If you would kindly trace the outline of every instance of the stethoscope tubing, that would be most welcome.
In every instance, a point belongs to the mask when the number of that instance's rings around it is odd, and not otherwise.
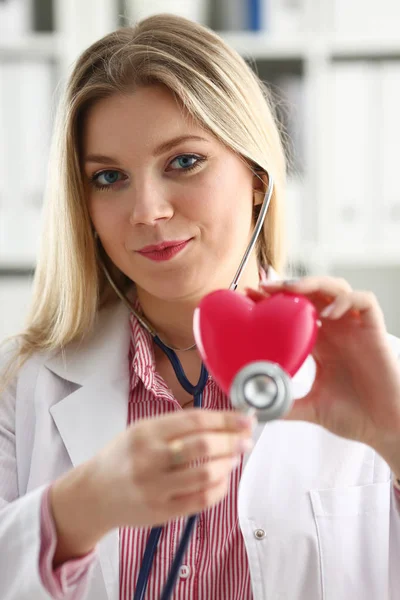
[[[193,515],[188,518],[185,528],[172,564],[171,569],[161,596],[161,600],[169,600],[172,594],[179,572],[179,570],[191,538],[194,527],[198,517],[198,515]]]
[[[203,362],[198,383],[194,386],[187,378],[179,359],[174,350],[165,345],[150,325],[136,313],[126,298],[119,293],[107,270],[103,264],[105,274],[115,291],[134,313],[142,324],[152,336],[155,343],[165,352],[173,367],[179,382],[188,393],[194,396],[194,406],[201,409],[203,393],[208,379],[208,372]],[[153,561],[156,553],[157,545],[163,529],[162,527],[156,527],[151,530],[136,585],[133,600],[143,600],[147,586]],[[169,600],[176,582],[181,564],[188,546],[198,515],[192,515],[188,519],[173,561],[172,566],[161,596],[161,600]],[[273,178],[269,177],[268,188],[251,238],[231,285],[229,289],[233,290],[237,288],[238,282],[260,233],[271,199],[274,185]]]
[[[163,530],[163,526],[152,528],[149,536],[141,566],[136,585],[136,589],[134,593],[134,600],[144,600],[144,596],[149,578],[150,572],[155,554],[159,539]]]
[[[201,409],[203,393],[208,379],[208,371],[202,362],[202,365],[198,383],[195,386],[187,379],[180,361],[175,352],[166,346],[158,336],[154,336],[154,341],[166,354],[170,360],[179,382],[188,393],[194,396],[194,406]],[[151,530],[137,581],[133,600],[143,600],[147,586],[152,565],[155,555],[158,542],[163,528],[161,527],[156,527]],[[197,515],[192,515],[188,519],[176,553],[165,585],[162,592],[161,600],[169,600],[173,590],[179,573],[179,569],[191,538],[192,532],[197,519]]]

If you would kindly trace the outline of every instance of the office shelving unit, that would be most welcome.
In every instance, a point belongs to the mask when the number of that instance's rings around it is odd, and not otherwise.
[[[289,181],[290,196],[295,205],[291,218],[290,229],[295,239],[290,245],[292,258],[299,272],[322,273],[341,273],[349,269],[391,269],[395,275],[400,273],[400,195],[397,196],[399,210],[391,213],[398,219],[399,239],[386,243],[384,234],[368,237],[364,243],[341,243],[339,228],[336,238],[332,234],[332,226],[337,208],[330,184],[332,156],[332,74],[337,64],[371,61],[400,61],[400,41],[396,35],[383,35],[341,34],[330,28],[331,0],[304,0],[303,32],[287,35],[270,35],[266,32],[235,31],[231,32],[221,30],[211,17],[210,25],[232,46],[248,60],[262,78],[273,83],[277,74],[295,74],[301,78],[304,94],[304,146],[301,158],[302,169],[299,174],[291,174]],[[116,0],[54,0],[54,32],[32,33],[24,37],[7,41],[0,40],[0,61],[24,57],[45,57],[56,65],[58,75],[62,80],[66,77],[76,56],[94,40],[125,23],[124,2]],[[0,271],[30,273],[34,265],[34,255],[31,264],[2,264],[0,253]],[[342,207],[344,220],[354,218],[351,208]]]

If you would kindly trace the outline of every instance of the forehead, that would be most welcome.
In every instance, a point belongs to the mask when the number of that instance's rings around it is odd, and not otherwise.
[[[172,93],[164,85],[153,85],[139,88],[130,94],[118,94],[99,100],[89,110],[85,118],[82,135],[84,152],[98,152],[105,149],[98,146],[106,144],[108,150],[120,151],[135,146],[141,149],[151,149],[160,142],[164,141],[168,138],[185,134],[196,134],[215,141],[214,137],[196,122],[187,112]]]

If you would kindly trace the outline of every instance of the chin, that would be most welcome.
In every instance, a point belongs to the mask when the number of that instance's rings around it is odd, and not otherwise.
[[[159,278],[155,281],[151,281],[147,280],[142,287],[137,281],[138,288],[140,287],[148,294],[152,296],[168,302],[192,302],[194,300],[199,302],[203,296],[211,290],[209,285],[198,276],[191,277],[182,273],[178,274],[171,274],[163,279]]]

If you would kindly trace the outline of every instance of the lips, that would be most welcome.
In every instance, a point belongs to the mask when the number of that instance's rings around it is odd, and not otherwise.
[[[165,241],[159,244],[146,246],[137,252],[144,258],[149,260],[158,262],[167,261],[171,259],[177,255],[185,249],[189,244],[193,238],[189,238],[191,239],[183,240]]]
[[[165,241],[156,245],[149,245],[144,247],[137,251],[140,253],[147,254],[145,253],[159,252],[168,248],[177,247],[175,246],[180,246],[186,243],[189,240],[185,239],[187,240],[183,240]]]

